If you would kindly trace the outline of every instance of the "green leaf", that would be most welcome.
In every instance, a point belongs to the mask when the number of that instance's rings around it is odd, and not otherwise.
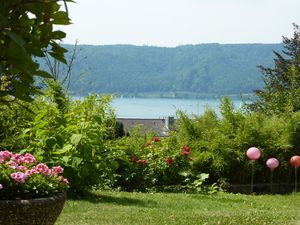
[[[51,149],[55,146],[57,142],[55,137],[50,137],[46,139],[46,147],[50,149]]]
[[[53,154],[58,155],[64,154],[69,151],[70,151],[71,148],[72,150],[72,145],[68,145],[66,146],[61,149],[57,150],[54,152],[53,153]]]
[[[82,159],[77,157],[73,157],[72,160],[71,166],[74,168],[78,168],[78,167],[83,160]]]
[[[71,157],[69,156],[64,156],[60,159],[62,159],[62,163],[63,161],[65,164],[69,164],[67,163],[70,161]]]
[[[51,38],[54,39],[59,39],[60,40],[66,37],[66,33],[62,31],[54,31],[53,33],[52,31]]]
[[[23,48],[26,42],[23,40],[23,38],[13,32],[9,32],[8,35],[13,41],[21,47]]]
[[[60,11],[58,12],[53,15],[52,16],[53,21],[51,22],[54,24],[67,25],[71,24],[70,21],[70,20],[67,13],[63,11]]]
[[[39,70],[41,71],[36,71],[36,75],[44,78],[53,78],[53,76],[47,72],[45,71]]]
[[[53,52],[49,52],[49,53],[51,56],[59,61],[65,63],[63,64],[67,64],[67,61],[65,59],[63,54]]]
[[[13,59],[17,59],[21,61],[19,62],[25,63],[27,59],[27,55],[25,50],[23,46],[20,46],[17,42],[13,41],[12,40],[9,44],[8,52],[8,56]],[[23,66],[22,64],[20,67]]]
[[[209,178],[209,174],[205,173],[200,173],[202,174],[197,175],[197,179],[198,178],[204,181],[205,180]]]
[[[70,139],[70,141],[73,145],[77,146],[80,142],[83,136],[82,134],[73,134]]]
[[[22,130],[21,134],[18,136],[18,139],[22,139],[27,137],[30,136],[31,129],[29,128]]]

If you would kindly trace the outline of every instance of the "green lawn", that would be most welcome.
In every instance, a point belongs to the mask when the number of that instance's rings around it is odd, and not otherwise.
[[[72,200],[68,200],[65,205],[64,209],[57,222],[56,225],[148,225],[185,225],[208,224],[232,224],[236,225],[245,224],[260,224],[300,224],[300,194],[280,195],[264,195],[256,196],[221,193],[213,195],[187,194],[145,193],[105,192],[95,192],[94,195],[81,199]]]

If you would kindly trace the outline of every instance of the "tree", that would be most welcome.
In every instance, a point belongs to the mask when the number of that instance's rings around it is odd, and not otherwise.
[[[0,3],[0,103],[8,104],[16,99],[27,101],[31,101],[34,94],[38,93],[38,88],[35,82],[35,76],[51,78],[50,74],[40,69],[39,64],[35,61],[39,57],[45,57],[46,52],[54,58],[65,63],[64,53],[67,51],[57,43],[67,35],[62,31],[54,29],[54,25],[66,25],[70,24],[70,20],[68,16],[67,3],[73,0],[1,0]]]
[[[254,103],[250,104],[250,108],[255,111],[262,111],[269,114],[275,114],[285,112],[294,112],[300,110],[300,34],[299,25],[293,24],[294,29],[294,33],[292,38],[283,37],[283,45],[284,49],[281,54],[275,51],[274,52],[275,56],[274,60],[275,64],[274,68],[259,66],[263,75],[265,86],[263,90],[256,90],[255,93],[258,98]]]

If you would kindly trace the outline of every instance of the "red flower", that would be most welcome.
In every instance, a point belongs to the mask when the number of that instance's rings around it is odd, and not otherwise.
[[[182,149],[185,151],[190,151],[190,148],[189,147],[184,145],[183,147],[182,145]]]
[[[131,161],[133,162],[137,162],[138,161],[138,157],[134,155],[134,156],[131,157]]]
[[[146,141],[146,146],[150,146],[151,144],[152,143],[148,141],[147,143]]]
[[[190,148],[187,146],[182,146],[183,151],[182,154],[187,156],[188,155],[190,154]]]
[[[157,137],[153,137],[152,140],[154,142],[158,142],[159,140],[159,138]]]
[[[148,161],[146,160],[140,160],[136,161],[137,164],[142,165],[147,165],[148,163]]]
[[[165,161],[168,165],[172,165],[174,161],[171,157],[167,157],[165,160]]]

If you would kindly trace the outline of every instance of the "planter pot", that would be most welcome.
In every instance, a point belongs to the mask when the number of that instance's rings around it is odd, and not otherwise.
[[[63,208],[66,197],[66,193],[60,193],[51,197],[31,199],[29,200],[0,200],[0,224],[7,225],[53,225],[61,212]]]

